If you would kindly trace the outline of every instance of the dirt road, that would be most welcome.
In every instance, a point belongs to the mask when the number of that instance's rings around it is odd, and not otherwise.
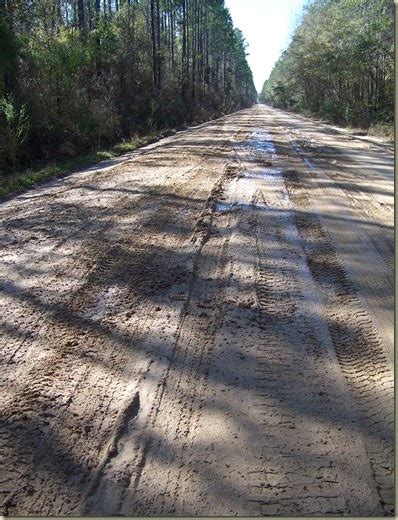
[[[1,484],[3,514],[14,515],[393,515],[393,502],[393,159],[391,150],[341,135],[304,119],[259,105],[160,141],[110,165],[77,174],[29,192],[0,205],[2,281],[2,413],[0,445],[4,457]]]

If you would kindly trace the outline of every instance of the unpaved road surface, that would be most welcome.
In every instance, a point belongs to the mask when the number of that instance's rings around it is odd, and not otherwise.
[[[309,515],[394,515],[393,326],[393,163],[392,150],[343,136],[307,120],[259,105],[176,135],[124,157],[115,165],[81,172],[1,204],[2,305],[1,487],[3,515]]]

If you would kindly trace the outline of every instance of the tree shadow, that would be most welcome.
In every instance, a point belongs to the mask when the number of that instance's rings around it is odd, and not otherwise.
[[[144,360],[159,367],[164,387],[164,402],[174,402],[176,411],[191,409],[192,419],[201,411],[226,418],[233,425],[225,440],[237,449],[257,443],[263,460],[272,460],[279,447],[269,441],[270,426],[247,409],[261,391],[268,395],[262,411],[269,412],[267,402],[273,401],[276,412],[314,430],[329,422],[353,436],[360,435],[379,443],[381,436],[334,399],[333,388],[318,392],[317,381],[305,380],[299,362],[315,363],[320,359],[326,373],[331,368],[322,344],[300,332],[300,308],[277,307],[247,308],[238,322],[234,313],[242,314],[241,301],[225,299],[223,291],[231,281],[210,279],[207,266],[221,260],[210,248],[183,249],[195,230],[196,221],[206,202],[206,195],[195,194],[195,189],[185,196],[168,189],[155,189],[147,182],[132,187],[128,183],[110,186],[85,182],[69,189],[71,193],[117,196],[117,205],[97,207],[89,201],[76,202],[57,200],[46,204],[42,211],[13,216],[5,221],[4,228],[17,248],[21,236],[28,244],[34,235],[32,254],[40,242],[57,241],[58,249],[38,255],[36,265],[27,265],[29,257],[13,260],[22,279],[8,279],[0,287],[10,307],[4,311],[5,338],[16,352],[14,364],[23,376],[24,355],[33,356],[35,361],[26,378],[14,380],[1,423],[7,436],[15,440],[9,462],[22,469],[35,462],[17,484],[17,493],[7,506],[9,512],[43,513],[43,507],[52,515],[55,509],[34,494],[42,486],[52,486],[48,495],[57,496],[67,513],[77,506],[98,463],[98,455],[107,443],[117,416],[110,415],[108,424],[97,426],[98,418],[117,396],[107,395],[108,387],[94,386],[91,405],[76,421],[73,403],[76,387],[68,387],[65,395],[69,400],[65,406],[59,406],[59,377],[67,377],[61,367],[79,366],[82,370],[80,389],[98,368],[98,379],[117,380],[120,391],[124,390],[136,364]],[[200,514],[200,493],[210,492],[221,502],[233,505],[238,496],[258,504],[258,515],[268,500],[262,501],[257,492],[248,492],[247,473],[233,481],[215,459],[207,463],[210,442],[179,434],[174,444],[155,422],[147,425],[143,436],[149,447],[146,456],[154,468],[168,468],[177,476],[181,464],[190,463],[187,471],[198,502],[184,505],[182,493],[160,495],[158,487],[146,488],[145,501],[131,482],[125,491],[124,500],[133,507],[129,514]],[[159,329],[144,328],[139,324],[167,312],[179,323],[190,315],[191,336],[201,338],[204,334],[206,296],[219,291],[219,298],[211,313],[223,316],[215,323],[222,328],[229,319],[235,338],[230,344],[219,338],[200,351],[172,331],[160,336]],[[328,455],[318,455],[317,448],[297,443],[287,455],[296,474],[324,465]],[[269,350],[282,339],[285,326],[297,327],[297,341],[284,344],[284,360]],[[272,265],[285,259],[277,241],[267,240],[268,275],[274,276]],[[83,262],[79,279],[67,297],[58,292],[63,283],[67,284],[76,265]],[[368,340],[348,323],[339,323],[339,335],[350,337],[355,333],[358,345]],[[260,213],[267,220],[265,228],[272,229],[274,220],[287,212],[270,207]],[[290,426],[281,426],[274,434],[280,446],[286,446],[291,436]],[[254,280],[234,281],[235,293],[244,295],[253,289]],[[265,293],[268,302],[281,300],[280,286],[268,284]],[[179,448],[191,443],[192,453],[207,453],[206,458],[184,460],[185,452]],[[300,277],[297,265],[291,262],[285,266],[284,275],[287,279]],[[394,436],[393,424],[389,424],[381,439],[392,447]],[[321,264],[331,281],[341,275],[336,266]],[[262,344],[242,350],[251,330]],[[252,229],[231,227],[231,233],[239,232],[243,238],[252,236]],[[355,363],[368,363],[367,354],[359,349],[355,353]],[[243,245],[235,258],[242,264],[250,261]],[[146,384],[159,382],[159,374],[148,371],[145,375]],[[120,292],[115,301],[107,302],[106,294],[116,286]],[[237,205],[236,211],[247,215],[256,211],[252,206]],[[243,403],[229,398],[226,389],[245,396]],[[382,233],[391,227],[367,222],[368,227]],[[240,446],[230,434],[236,430],[244,432]],[[179,149],[192,151],[196,142],[187,140]],[[73,245],[71,255],[66,258],[63,245],[67,242]],[[204,140],[200,146],[210,146],[216,142],[219,131],[213,140]],[[289,295],[298,302],[301,294],[292,289]],[[257,470],[267,476],[259,456]],[[307,320],[324,319],[320,308],[317,314]],[[50,362],[42,353],[47,347],[51,350]],[[40,277],[49,276],[49,283],[43,287]],[[207,389],[201,396],[198,389],[205,381]],[[339,454],[333,460],[347,468]],[[18,318],[12,321],[14,309],[21,309]],[[242,127],[253,128],[249,116]],[[23,312],[35,316],[27,324]],[[306,513],[304,506],[297,505],[296,513]],[[327,216],[338,222],[342,217],[337,214]],[[352,219],[352,226],[364,223],[359,219]],[[110,314],[100,314],[102,303]],[[193,279],[192,267],[195,254],[196,268]],[[69,492],[73,503],[65,505]],[[295,210],[296,217],[309,215]],[[133,226],[129,219],[138,212]],[[316,273],[316,261],[309,267]],[[353,482],[359,476],[353,469]],[[138,320],[129,322],[132,313]],[[260,376],[253,375],[260,368]]]

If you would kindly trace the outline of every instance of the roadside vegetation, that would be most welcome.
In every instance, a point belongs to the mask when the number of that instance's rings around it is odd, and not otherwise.
[[[334,123],[370,130],[370,134],[383,134],[390,138],[393,134],[394,82],[394,3],[390,0],[313,0],[308,3],[304,10],[304,14],[295,32],[291,43],[274,67],[260,94],[260,101],[276,107],[318,117]]]
[[[36,0],[0,0],[0,180],[3,192],[38,179],[50,177],[66,164],[74,164],[86,158],[98,158],[98,151],[106,149],[108,155],[116,153],[112,146],[123,141],[131,143],[132,136],[157,136],[164,128],[176,128],[186,124],[198,123],[251,105],[257,97],[250,69],[246,60],[245,43],[242,33],[233,26],[232,19],[222,0]],[[133,139],[136,148],[139,137]],[[44,166],[55,163],[59,166]]]
[[[39,163],[32,167],[9,174],[0,176],[0,199],[4,199],[11,194],[15,194],[23,192],[51,179],[63,177],[82,168],[92,166],[102,161],[112,159],[157,141],[161,138],[174,133],[174,130],[168,130],[166,129],[157,134],[142,136],[135,136],[131,139],[120,142],[106,149],[96,150],[68,159],[62,158],[56,161]]]

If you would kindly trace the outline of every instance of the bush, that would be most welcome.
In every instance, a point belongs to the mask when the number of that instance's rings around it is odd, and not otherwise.
[[[2,146],[6,157],[8,158],[15,173],[16,169],[19,152],[21,147],[27,138],[29,129],[29,123],[26,110],[26,104],[18,108],[14,99],[10,94],[0,100],[0,111],[3,115],[5,120],[5,138]]]

